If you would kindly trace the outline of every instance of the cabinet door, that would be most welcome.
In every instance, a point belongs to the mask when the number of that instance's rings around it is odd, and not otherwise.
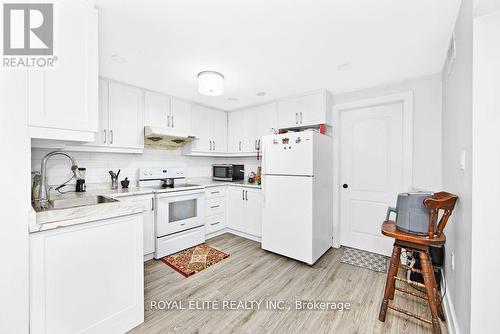
[[[58,1],[54,6],[54,56],[58,56],[54,67],[46,70],[32,70],[28,71],[29,126],[89,132],[98,132],[98,58],[97,47],[98,43],[97,26],[97,10],[82,1]],[[71,131],[67,140],[72,140]]]
[[[143,217],[143,254],[145,255],[153,253],[155,250],[155,242],[154,219],[154,211],[153,196],[128,196],[119,198],[120,201],[125,201],[135,203],[135,204],[144,208]]]
[[[299,100],[299,122],[300,126],[306,126],[322,124],[326,124],[326,112],[327,114],[325,96],[324,92],[320,92],[302,96]]]
[[[143,113],[144,99],[143,90],[130,86],[121,84],[111,81],[109,84],[109,145],[114,147],[127,148],[144,148],[144,130]]]
[[[261,193],[259,189],[245,188],[244,218],[245,232],[252,235],[260,237],[262,228],[261,223]]]
[[[245,113],[242,111],[234,111],[228,113],[228,152],[233,153],[237,153],[242,152],[243,139],[245,130]]]
[[[289,98],[289,99],[278,101],[278,124],[279,128],[286,128],[297,127],[299,124],[299,103],[298,98]]]
[[[144,293],[143,272],[142,215],[133,215],[30,234],[30,333],[36,334],[69,333],[124,333],[136,326],[144,321]]]
[[[192,107],[191,103],[181,100],[175,98],[171,98],[171,115],[170,124],[171,128],[175,129],[175,130],[180,132],[191,133],[191,107]]]
[[[212,141],[212,152],[223,153],[227,152],[227,112],[211,109],[210,114],[210,138]]]
[[[257,148],[257,139],[259,136],[259,131],[258,131],[260,119],[259,114],[260,107],[253,107],[255,108],[250,108],[243,111],[244,115],[244,130],[243,135],[244,133],[242,148],[242,152],[256,152]]]
[[[228,198],[228,209],[227,207],[228,219],[227,224],[229,228],[239,231],[244,232],[246,231],[245,221],[244,214],[244,189],[239,187],[229,187],[227,194]]]
[[[108,102],[108,81],[100,78],[99,83],[99,110],[98,108],[99,119],[98,130],[95,135],[95,141],[90,143],[85,143],[84,146],[100,146],[104,147],[108,145],[109,139],[109,135],[108,131],[109,125]]]
[[[165,127],[169,127],[170,123],[170,97],[166,95],[150,91],[145,91],[145,109],[144,113],[145,117],[144,124],[148,126]]]
[[[260,107],[259,118],[260,118],[259,135],[259,139],[261,140],[263,136],[271,134],[271,129],[278,129],[278,116],[276,103],[270,103],[272,104],[267,104]],[[262,148],[262,141],[260,145]]]
[[[210,121],[210,109],[197,105],[193,105],[192,112],[192,121],[191,119],[192,129],[193,133],[199,138],[194,140],[191,145],[192,151],[199,152],[209,152],[211,147],[212,146],[210,142],[211,140],[209,136],[210,128],[209,119]]]

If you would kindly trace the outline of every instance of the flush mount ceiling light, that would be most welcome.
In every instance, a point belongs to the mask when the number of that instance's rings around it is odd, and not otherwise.
[[[203,71],[198,74],[198,89],[199,93],[204,95],[211,96],[216,96],[224,94],[224,77],[221,73],[213,71]]]

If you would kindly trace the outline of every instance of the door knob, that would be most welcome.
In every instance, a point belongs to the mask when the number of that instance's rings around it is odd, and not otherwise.
[[[349,188],[348,187],[348,184],[343,184],[342,188],[343,187],[345,189]]]

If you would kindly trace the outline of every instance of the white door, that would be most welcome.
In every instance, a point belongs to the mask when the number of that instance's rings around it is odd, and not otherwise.
[[[144,99],[143,90],[134,87],[113,82],[109,82],[109,145],[114,147],[127,148],[144,148],[144,124],[143,113]]]
[[[340,197],[341,241],[343,245],[386,255],[390,255],[393,239],[381,235],[380,228],[385,218],[387,207],[395,204],[398,193],[409,190],[405,180],[406,170],[404,147],[405,140],[403,118],[404,106],[403,101],[375,106],[367,106],[355,109],[345,110],[340,113]]]
[[[97,11],[91,6],[81,1],[59,1],[54,6],[54,53],[58,58],[54,68],[43,70],[28,70],[29,84],[29,125],[41,127],[92,132],[96,132],[98,127],[98,58],[97,47],[98,43],[97,24]]]
[[[228,152],[233,153],[237,153],[242,152],[243,138],[245,130],[245,113],[242,111],[234,111],[228,113]]]
[[[298,98],[294,97],[295,98],[291,98],[284,100],[278,101],[278,126],[281,128],[286,128],[297,127],[299,124],[299,103]]]
[[[210,137],[212,141],[212,151],[214,152],[223,153],[227,152],[227,116],[226,112],[212,109],[210,111]]]
[[[227,192],[228,196],[228,219],[227,224],[229,228],[239,231],[245,232],[244,211],[244,189],[237,187],[227,187],[229,188]]]
[[[245,191],[245,199],[244,204],[245,208],[244,213],[244,223],[246,228],[246,232],[252,235],[260,237],[262,228],[261,217],[261,192],[259,189],[255,189],[247,188]]]
[[[169,116],[170,114],[170,97],[166,95],[150,91],[145,91],[145,125],[149,126],[162,127],[164,128],[169,126],[170,122]]]
[[[172,97],[171,102],[171,116],[170,123],[171,127],[177,131],[182,132],[191,133],[191,103],[181,100]]]
[[[192,151],[199,152],[210,152],[210,143],[211,139],[209,137],[210,123],[209,125],[210,115],[210,109],[197,105],[193,105],[192,112],[192,118],[191,123],[193,132],[198,138],[192,142]]]

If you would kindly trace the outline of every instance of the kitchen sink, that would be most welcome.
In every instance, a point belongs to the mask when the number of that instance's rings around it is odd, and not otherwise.
[[[79,207],[88,206],[106,203],[117,202],[118,200],[111,198],[103,196],[83,196],[85,197],[63,199],[59,199],[49,200],[49,204],[48,208],[42,209],[35,202],[34,207],[36,212],[51,210],[61,209],[65,209]]]

